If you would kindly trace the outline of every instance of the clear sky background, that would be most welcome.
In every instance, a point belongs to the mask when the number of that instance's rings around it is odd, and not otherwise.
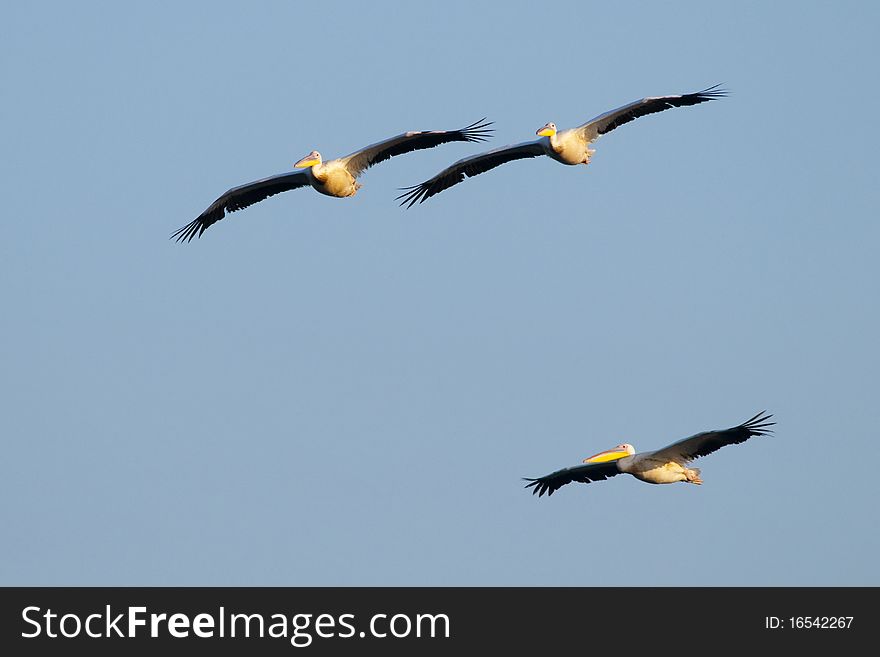
[[[880,585],[877,470],[880,417],[880,257],[878,3],[558,3],[445,2],[404,8],[391,3],[6,3],[0,22],[0,188],[2,192],[0,385],[2,584],[44,585]],[[395,158],[366,172],[356,198],[332,199],[303,188],[229,216],[188,245],[167,239],[229,187],[284,171],[314,147],[329,159],[407,130],[458,128],[486,116],[496,124],[490,145],[452,144]],[[546,158],[510,163],[404,211],[395,204],[396,188],[420,182],[469,153],[530,139],[547,120],[567,128],[641,96],[696,92],[718,82],[731,91],[728,99],[644,117],[600,138],[590,167],[564,167]],[[542,475],[625,440],[649,450],[700,431],[734,426],[764,408],[775,414],[777,433],[700,459],[705,485],[650,486],[627,476],[562,489],[550,499],[531,496],[520,477]]]

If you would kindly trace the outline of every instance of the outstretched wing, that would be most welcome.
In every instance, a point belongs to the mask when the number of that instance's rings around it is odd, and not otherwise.
[[[544,144],[548,140],[542,139],[503,147],[465,158],[458,161],[432,178],[418,185],[402,188],[404,193],[396,198],[401,201],[400,205],[410,207],[417,202],[422,203],[428,198],[452,186],[461,182],[467,177],[472,177],[488,171],[505,163],[520,159],[537,157],[546,153]]]
[[[445,143],[460,141],[465,142],[484,142],[493,131],[489,126],[493,124],[484,118],[459,130],[407,132],[366,147],[349,155],[338,159],[355,178],[372,166],[396,156],[417,150],[432,148]]]
[[[565,468],[539,478],[523,478],[529,482],[525,487],[533,487],[532,493],[542,497],[545,493],[551,495],[562,486],[574,482],[587,483],[605,480],[620,473],[617,462],[612,461],[601,463],[591,463]]]
[[[643,98],[598,116],[584,124],[575,128],[588,143],[594,141],[600,136],[639,117],[673,108],[694,105],[713,100],[726,96],[727,92],[718,88],[721,85],[715,85],[702,91],[690,94]]]
[[[192,240],[196,236],[200,236],[207,228],[224,217],[226,212],[232,212],[242,209],[276,194],[309,185],[309,179],[306,170],[292,172],[276,175],[230,189],[217,199],[202,213],[193,221],[174,232],[171,237],[179,242]]]
[[[755,436],[764,436],[772,434],[770,427],[777,423],[770,421],[772,415],[762,411],[742,424],[728,429],[703,432],[676,442],[668,446],[653,452],[653,456],[661,459],[670,460],[683,464],[695,459],[712,453],[727,445],[740,444]]]

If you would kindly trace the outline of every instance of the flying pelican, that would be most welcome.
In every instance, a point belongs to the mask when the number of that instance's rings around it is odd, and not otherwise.
[[[751,437],[769,435],[775,422],[770,422],[771,415],[763,411],[738,426],[727,429],[703,432],[678,441],[658,450],[636,453],[632,444],[624,443],[583,460],[583,464],[562,469],[539,478],[525,478],[526,488],[533,487],[532,493],[542,496],[546,493],[551,495],[562,486],[572,482],[588,483],[603,480],[621,473],[626,473],[648,483],[667,484],[681,481],[694,484],[703,484],[699,469],[686,467],[690,461],[709,454],[727,445],[743,443]]]
[[[418,185],[402,188],[404,193],[397,197],[401,206],[412,207],[416,202],[420,203],[469,177],[475,176],[511,161],[545,155],[565,165],[589,164],[595,151],[588,146],[608,132],[639,117],[673,108],[694,105],[726,96],[726,91],[718,89],[719,84],[699,92],[687,94],[643,98],[600,115],[578,127],[559,131],[554,123],[549,122],[536,131],[540,139],[502,147],[459,160],[430,179]]]
[[[293,165],[300,171],[279,174],[230,189],[214,201],[206,210],[190,223],[174,232],[171,237],[179,242],[192,240],[196,236],[200,236],[210,226],[224,217],[226,212],[239,210],[279,193],[310,185],[319,192],[328,196],[341,197],[353,196],[361,186],[355,179],[369,167],[395,156],[417,150],[431,148],[445,143],[458,141],[473,142],[484,142],[492,131],[485,118],[459,130],[407,132],[366,147],[344,157],[324,162],[319,151],[314,150]]]

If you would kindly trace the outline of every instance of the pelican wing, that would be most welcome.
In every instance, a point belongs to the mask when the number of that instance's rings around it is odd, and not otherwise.
[[[683,464],[695,459],[712,453],[727,445],[740,444],[755,436],[763,436],[772,434],[770,427],[777,423],[770,421],[772,415],[762,411],[742,424],[728,429],[703,432],[676,442],[668,446],[651,453],[651,457],[663,460],[670,460]]]
[[[545,493],[550,495],[566,484],[574,482],[587,483],[605,480],[620,473],[617,462],[612,461],[601,463],[589,463],[565,468],[539,478],[523,478],[529,482],[525,487],[533,487],[532,493],[542,497]]]
[[[520,159],[537,157],[546,153],[545,145],[547,138],[502,147],[462,159],[448,167],[432,178],[418,185],[403,188],[404,193],[397,197],[401,206],[405,205],[409,208],[417,202],[422,203],[428,198],[452,186],[461,182],[467,177],[472,177],[490,170],[505,163]]]
[[[431,148],[445,143],[458,141],[469,142],[482,142],[486,140],[493,130],[487,126],[493,125],[484,118],[459,130],[441,131],[410,131],[366,147],[339,160],[355,178],[372,166],[396,156],[417,150]]]
[[[202,213],[193,221],[174,232],[171,237],[179,242],[192,240],[196,236],[200,236],[207,228],[224,217],[226,212],[232,212],[242,209],[276,194],[309,185],[309,179],[306,170],[292,172],[276,175],[230,189],[217,199]]]
[[[690,94],[643,98],[600,115],[575,129],[588,142],[594,141],[600,136],[639,117],[673,108],[694,105],[727,96],[727,92],[717,88],[721,85],[715,85],[702,91]]]

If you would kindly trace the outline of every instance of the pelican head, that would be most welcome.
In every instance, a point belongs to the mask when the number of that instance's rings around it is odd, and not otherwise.
[[[320,153],[314,149],[309,154],[298,161],[294,165],[295,168],[307,168],[322,164],[322,159]]]
[[[611,449],[603,451],[583,460],[584,463],[599,463],[617,460],[635,453],[634,447],[631,444],[625,443],[617,446]]]
[[[543,126],[543,127],[536,131],[536,135],[540,136],[551,137],[557,133],[557,129],[555,123],[549,122]]]

